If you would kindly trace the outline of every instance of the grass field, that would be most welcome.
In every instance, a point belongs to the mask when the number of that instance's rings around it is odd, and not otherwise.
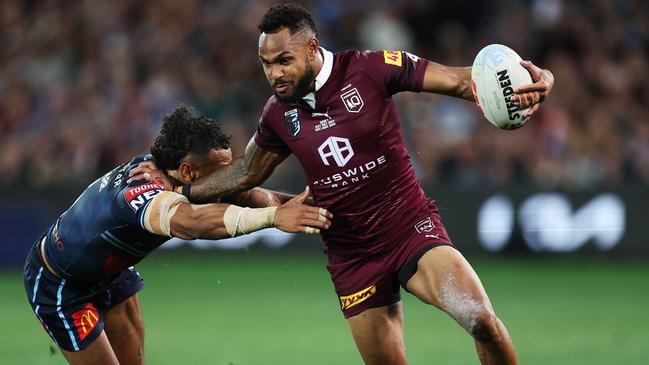
[[[338,307],[322,256],[289,255],[279,252],[265,254],[237,253],[215,253],[188,257],[167,252],[154,255],[137,267],[147,281],[141,297],[147,332],[145,351],[149,364],[204,364],[227,365],[285,364],[361,364],[360,359]],[[546,365],[649,364],[649,265],[646,260],[532,260],[528,258],[470,259],[483,281],[499,315],[508,327],[517,347],[522,365]],[[0,364],[65,364],[63,357],[51,348],[51,342],[35,319],[26,300],[19,270],[0,270],[1,313]],[[406,342],[410,364],[478,364],[469,336],[444,314],[404,294]]]

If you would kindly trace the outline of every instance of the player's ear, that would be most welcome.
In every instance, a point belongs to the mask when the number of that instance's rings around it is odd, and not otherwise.
[[[184,183],[188,184],[189,183],[193,182],[196,178],[196,172],[194,168],[191,164],[184,162],[179,166],[178,170],[180,177]]]
[[[319,51],[319,42],[317,38],[315,37],[311,37],[308,42],[308,45],[309,57],[311,61],[315,60]]]

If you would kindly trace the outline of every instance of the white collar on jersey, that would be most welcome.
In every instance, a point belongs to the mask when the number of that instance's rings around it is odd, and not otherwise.
[[[315,94],[326,82],[330,76],[332,71],[333,65],[333,53],[327,50],[320,46],[320,50],[323,56],[323,64],[321,69],[315,79],[315,92],[311,92],[302,98],[312,109],[315,109]]]

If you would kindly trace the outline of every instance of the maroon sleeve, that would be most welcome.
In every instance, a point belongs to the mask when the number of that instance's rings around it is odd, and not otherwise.
[[[290,154],[291,151],[278,134],[276,128],[284,126],[284,120],[279,120],[277,112],[273,110],[274,98],[271,97],[264,108],[254,138],[255,143],[260,147],[266,150],[280,154]]]
[[[425,72],[428,62],[427,60],[404,51],[366,51],[361,55],[367,62],[367,67],[364,67],[370,76],[374,78],[380,85],[384,85],[387,94],[392,95],[402,91],[410,91],[417,92],[421,91]]]

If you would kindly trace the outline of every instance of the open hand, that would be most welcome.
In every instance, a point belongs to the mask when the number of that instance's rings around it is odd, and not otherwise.
[[[164,186],[165,190],[169,191],[173,191],[174,187],[169,178],[165,175],[163,171],[158,168],[152,161],[142,161],[136,168],[132,169],[129,173],[129,177],[128,184],[132,181],[143,180],[147,180],[151,182],[155,182],[160,184]]]
[[[325,209],[304,204],[310,193],[310,189],[307,187],[304,192],[296,196],[284,204],[278,207],[275,216],[274,223],[275,227],[283,231],[291,233],[319,234],[321,229],[328,229],[331,224],[330,219],[334,216]]]

